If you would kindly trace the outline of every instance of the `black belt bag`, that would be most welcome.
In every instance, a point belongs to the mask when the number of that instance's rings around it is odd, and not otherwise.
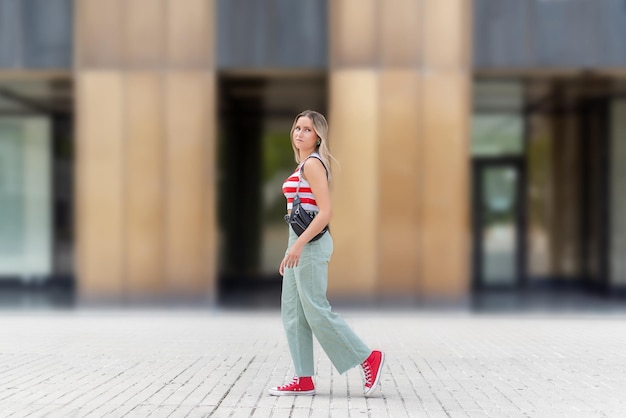
[[[296,195],[293,200],[292,210],[290,214],[286,216],[286,219],[295,233],[299,236],[304,232],[313,220],[314,216],[304,210],[302,206],[298,195]],[[311,239],[310,242],[315,241],[322,237],[328,230],[328,225],[326,225],[323,230]]]
[[[304,163],[303,161],[300,171],[300,175],[295,195],[293,200],[291,213],[285,217],[287,221],[296,234],[299,236],[306,230],[313,220],[314,216],[307,212],[303,207],[298,194],[301,180],[304,170]],[[310,242],[320,239],[328,230],[328,225],[326,225],[323,230],[311,239]],[[328,171],[322,161],[322,163],[327,172],[328,177]],[[317,158],[314,155],[313,158]]]

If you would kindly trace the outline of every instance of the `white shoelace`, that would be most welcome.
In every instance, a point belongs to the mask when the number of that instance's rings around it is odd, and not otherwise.
[[[291,382],[278,387],[279,390],[283,390],[295,385],[299,384],[299,377],[294,377]]]
[[[369,364],[370,363],[365,362],[362,364],[362,368],[366,385],[371,385],[372,381],[372,370]]]

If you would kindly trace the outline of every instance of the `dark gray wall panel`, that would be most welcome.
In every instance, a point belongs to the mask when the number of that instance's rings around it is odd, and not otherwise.
[[[531,9],[529,4],[526,0],[510,1],[474,0],[474,40],[480,44],[475,45],[474,54],[475,65],[481,66],[486,65],[504,66],[509,65],[517,66],[522,65],[532,59],[534,48],[534,40],[528,29],[531,22]]]
[[[626,0],[607,0],[607,6],[601,10],[602,14],[602,20],[605,26],[605,38],[606,40],[605,49],[607,65],[613,67],[626,65]]]
[[[540,64],[551,67],[568,66],[593,67],[602,63],[603,35],[599,12],[604,5],[602,0],[583,0],[553,1],[538,0],[535,6],[535,31],[537,39],[535,60]]]
[[[0,68],[27,69],[68,69],[72,67],[73,0],[0,0]]]
[[[21,42],[20,6],[19,0],[0,0],[0,68],[13,68],[18,66],[20,62],[19,45]]]
[[[23,0],[24,42],[24,66],[28,68],[69,68],[72,64],[72,31],[73,27],[72,10],[72,0]]]
[[[261,63],[268,50],[266,33],[268,32],[268,11],[265,5],[266,1],[246,0],[227,0],[218,2],[218,34],[217,38],[218,46],[218,66],[233,66],[243,62]]]
[[[218,0],[218,67],[224,69],[250,68],[261,69],[318,69],[325,68],[327,64],[327,51],[328,27],[326,5],[326,0]]]
[[[475,69],[574,68],[589,68],[626,66],[626,0],[474,0],[474,65]]]

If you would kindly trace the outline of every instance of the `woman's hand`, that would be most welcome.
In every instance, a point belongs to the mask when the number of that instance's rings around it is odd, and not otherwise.
[[[297,266],[302,252],[303,248],[302,244],[297,240],[294,244],[286,253],[280,265],[279,269],[279,273],[284,277],[284,268],[292,268]]]

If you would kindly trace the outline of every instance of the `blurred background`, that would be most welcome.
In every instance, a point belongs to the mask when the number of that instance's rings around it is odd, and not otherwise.
[[[6,307],[168,304],[259,307],[279,305],[280,279],[277,269],[286,247],[285,203],[280,187],[295,165],[288,135],[295,114],[308,108],[328,115],[331,150],[340,163],[334,167],[332,232],[335,243],[329,288],[331,302],[420,306],[434,302],[470,304],[475,307],[512,306],[528,300],[565,300],[600,307],[610,303],[624,304],[626,281],[626,0],[0,0],[0,305]]]

